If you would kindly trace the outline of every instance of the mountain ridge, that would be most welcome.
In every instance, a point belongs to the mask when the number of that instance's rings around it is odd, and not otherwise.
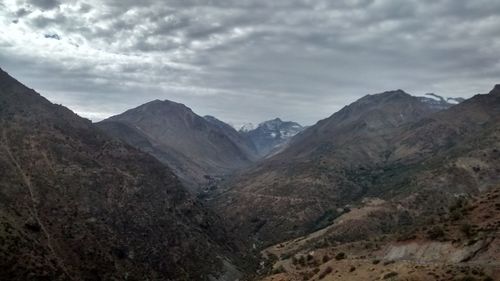
[[[366,196],[389,198],[398,197],[402,200],[413,192],[419,193],[418,189],[427,190],[436,197],[420,205],[409,204],[413,218],[425,213],[425,208],[441,212],[439,200],[451,204],[453,192],[477,193],[495,180],[494,171],[498,163],[487,152],[484,157],[479,151],[487,148],[486,141],[495,145],[495,134],[498,129],[493,121],[497,119],[499,101],[491,95],[480,95],[441,111],[400,90],[373,95],[368,95],[307,129],[293,139],[285,150],[262,162],[259,166],[245,171],[228,183],[212,204],[220,214],[233,223],[233,227],[248,233],[259,243],[279,242],[283,237],[291,238],[305,234],[314,229],[323,226],[343,212],[347,205],[354,204]],[[476,161],[489,161],[491,167],[483,166],[484,174],[481,180],[470,165]],[[441,183],[443,193],[433,186],[432,181],[438,172],[451,175]],[[466,163],[467,173],[461,173],[453,164],[461,166]],[[483,140],[475,139],[476,133],[483,133],[489,136]],[[446,130],[440,119],[452,122]],[[482,121],[489,121],[491,129],[485,128]],[[247,213],[246,206],[252,206],[252,214]],[[440,163],[450,171],[440,171]],[[447,142],[456,135],[456,142]],[[292,217],[286,215],[290,212],[298,215]],[[255,222],[249,225],[243,222],[248,220]],[[471,153],[471,160],[464,156]],[[471,144],[479,141],[481,146]],[[454,188],[453,183],[458,183],[463,181]],[[429,151],[426,146],[433,147]]]
[[[228,268],[223,261],[232,261],[231,253],[235,248],[224,229],[219,218],[207,210],[184,189],[174,174],[154,158],[104,134],[88,120],[81,118],[63,106],[53,104],[33,90],[26,87],[0,69],[0,120],[1,124],[0,159],[0,206],[0,278],[4,280],[59,280],[140,279],[147,278],[151,280],[188,279],[207,280],[220,277]]]
[[[126,142],[150,153],[162,162],[172,168],[175,172],[192,191],[196,193],[204,186],[211,183],[212,179],[250,165],[255,159],[253,147],[230,127],[221,125],[222,121],[202,117],[193,112],[190,108],[182,104],[166,100],[166,101],[155,100],[124,112],[97,123],[102,129],[111,135],[120,138]],[[131,134],[124,134],[117,125],[112,123],[119,123],[128,127],[128,131],[134,131],[136,135],[141,135],[150,142],[142,144],[134,141],[139,136],[130,137]]]

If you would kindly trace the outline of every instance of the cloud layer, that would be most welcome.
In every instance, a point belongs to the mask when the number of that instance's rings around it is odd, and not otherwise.
[[[200,114],[211,114],[231,123],[258,122],[278,116],[308,125],[328,116],[345,105],[366,94],[401,88],[415,94],[434,92],[447,96],[467,97],[479,92],[485,92],[500,80],[500,2],[495,0],[345,0],[341,1],[279,0],[270,1],[258,0],[150,0],[142,1],[120,0],[0,0],[0,66],[53,101],[67,106],[86,117],[98,120],[153,99],[169,99],[184,103]]]

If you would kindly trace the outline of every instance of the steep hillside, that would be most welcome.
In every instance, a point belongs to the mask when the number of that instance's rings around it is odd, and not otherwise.
[[[215,122],[213,118],[204,118],[197,115],[189,108],[181,104],[169,101],[155,100],[98,123],[98,126],[111,135],[119,138],[141,150],[148,152],[162,162],[172,168],[175,173],[192,191],[197,192],[199,188],[208,184],[217,177],[247,166],[255,160],[254,150],[247,142],[225,126],[221,126],[220,122]]]
[[[239,132],[253,144],[259,156],[263,157],[274,154],[281,150],[287,144],[290,139],[299,133],[304,129],[301,125],[295,122],[285,121],[278,118],[260,123],[256,128],[252,128],[250,125],[246,125],[241,128]]]
[[[234,178],[227,186],[228,190],[219,195],[211,204],[240,230],[254,237],[256,242],[265,244],[302,235],[323,227],[361,201],[365,197],[394,198],[409,208],[406,212],[393,212],[389,221],[383,220],[364,233],[369,236],[372,231],[385,231],[388,225],[396,226],[407,220],[411,221],[428,213],[445,212],[446,206],[454,201],[454,194],[461,193],[473,194],[485,189],[492,183],[498,180],[499,159],[495,156],[499,148],[499,117],[500,101],[496,89],[489,94],[476,96],[472,99],[443,111],[438,111],[432,106],[399,90],[365,97],[309,128],[293,139],[286,150],[265,161],[261,165]]]
[[[235,249],[220,223],[219,219],[208,211],[185,191],[174,174],[154,158],[106,135],[92,125],[90,121],[79,117],[64,107],[53,104],[0,70],[0,280],[207,280],[211,277],[216,277],[231,268],[230,253]],[[232,267],[233,274],[238,272]]]

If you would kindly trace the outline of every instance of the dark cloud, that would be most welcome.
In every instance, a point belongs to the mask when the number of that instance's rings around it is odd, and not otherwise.
[[[185,103],[201,114],[210,114],[234,123],[255,122],[278,116],[308,124],[329,115],[346,104],[366,94],[400,88],[416,94],[431,92],[451,96],[467,96],[488,90],[500,76],[500,2],[495,0],[344,0],[340,1],[280,0],[225,0],[209,1],[193,0],[145,1],[117,0],[99,1],[95,0],[33,1],[8,5],[0,15],[0,24],[8,32],[0,36],[0,65],[56,101],[67,105],[86,116],[99,119],[156,98],[166,98]],[[60,40],[45,40],[45,35],[57,35]],[[9,26],[14,19],[21,18],[16,28]]]
[[[22,17],[26,15],[27,15],[33,11],[28,10],[24,8],[19,8],[21,9],[18,9],[15,13],[17,17]]]
[[[44,37],[46,38],[58,40],[61,40],[60,36],[58,34],[54,33],[52,34],[45,34]]]
[[[61,3],[59,1],[55,0],[29,0],[28,3],[34,6],[45,10],[50,10],[59,7],[59,6]]]

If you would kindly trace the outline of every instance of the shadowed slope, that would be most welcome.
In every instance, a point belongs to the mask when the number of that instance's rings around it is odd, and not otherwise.
[[[216,217],[208,212],[184,190],[174,174],[154,158],[107,136],[94,128],[90,121],[79,117],[64,107],[52,104],[32,90],[27,88],[0,69],[0,277],[3,280],[208,280],[210,275],[216,276],[224,270],[222,260],[232,248]]]

